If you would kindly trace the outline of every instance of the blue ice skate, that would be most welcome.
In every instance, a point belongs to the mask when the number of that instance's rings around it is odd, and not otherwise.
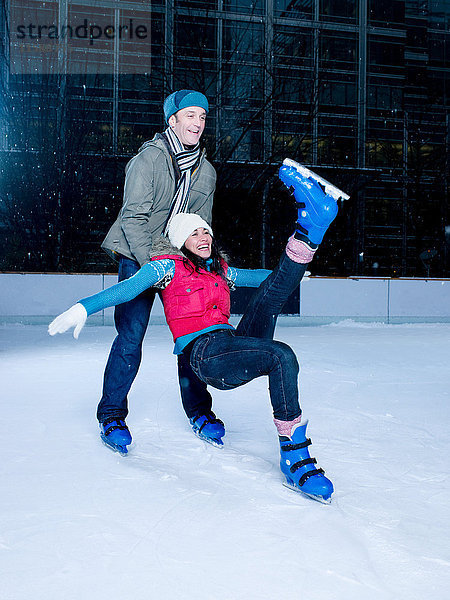
[[[310,242],[316,247],[320,244],[327,229],[336,216],[338,211],[337,200],[340,198],[348,200],[349,196],[310,170],[290,159],[285,159],[279,171],[279,177],[286,186],[292,190],[297,203],[298,211],[297,231],[300,238]]]
[[[117,452],[123,456],[127,455],[128,451],[127,446],[131,444],[132,440],[131,434],[124,420],[116,417],[111,417],[100,423],[100,435],[102,440],[105,445],[114,451]]]
[[[225,428],[223,422],[215,416],[214,412],[208,412],[207,414],[195,416],[189,419],[194,433],[196,435],[201,439],[217,447],[223,447],[223,442],[221,438],[225,435]]]
[[[310,457],[308,446],[311,445],[311,440],[306,438],[306,429],[308,421],[295,425],[290,438],[285,436],[279,436],[281,456],[280,465],[281,470],[286,478],[286,486],[295,491],[300,492],[313,499],[327,504],[331,502],[331,496],[334,490],[332,483],[324,474],[323,469],[315,467],[316,459]]]

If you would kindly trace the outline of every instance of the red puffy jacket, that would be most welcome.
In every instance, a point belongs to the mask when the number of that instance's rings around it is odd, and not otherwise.
[[[227,324],[230,316],[230,291],[226,282],[220,275],[201,269],[197,272],[186,267],[182,256],[174,255],[155,256],[152,260],[163,258],[168,258],[175,261],[175,274],[171,281],[162,292],[162,297],[166,319],[174,340],[181,336],[196,332],[213,325]],[[222,265],[226,274],[228,266],[226,262],[222,260]]]

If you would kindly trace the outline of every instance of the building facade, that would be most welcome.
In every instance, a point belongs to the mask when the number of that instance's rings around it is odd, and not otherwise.
[[[23,52],[24,38],[18,37],[10,0],[3,18],[3,74],[4,98],[1,144],[3,180],[3,233],[11,250],[0,268],[40,268],[97,270],[107,265],[97,246],[120,206],[124,164],[146,139],[162,129],[162,101],[169,92],[183,87],[203,90],[212,103],[205,136],[209,156],[220,174],[214,218],[226,244],[233,237],[232,252],[244,266],[271,265],[296,211],[275,178],[277,166],[286,155],[307,165],[351,193],[351,199],[344,204],[314,267],[322,275],[449,276],[450,215],[448,210],[450,74],[450,0],[130,0],[80,1],[47,1],[47,22],[66,28],[66,39],[51,58],[42,59],[42,47],[51,44],[49,29],[29,28],[35,0],[21,0],[28,19],[21,31],[33,45]],[[20,230],[10,231],[23,218],[22,233],[31,249],[28,260]],[[33,223],[23,215],[25,205],[36,216]],[[83,40],[84,28],[107,23],[88,34]],[[39,259],[39,239],[49,247]],[[141,39],[129,39],[140,25]],[[69,38],[79,26],[80,39]],[[33,193],[38,203],[27,206]],[[236,223],[243,234],[236,236]]]

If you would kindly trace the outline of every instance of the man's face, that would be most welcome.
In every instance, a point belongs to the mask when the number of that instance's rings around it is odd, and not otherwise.
[[[198,143],[205,127],[206,115],[206,111],[200,107],[192,106],[180,110],[175,114],[170,117],[168,122],[182,144],[186,146],[193,146]]]

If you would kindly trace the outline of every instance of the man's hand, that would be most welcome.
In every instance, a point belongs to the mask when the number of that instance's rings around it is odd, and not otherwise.
[[[82,304],[78,303],[58,316],[48,325],[48,333],[52,336],[58,333],[63,333],[74,326],[73,337],[77,339],[87,319],[87,314],[86,310]]]

